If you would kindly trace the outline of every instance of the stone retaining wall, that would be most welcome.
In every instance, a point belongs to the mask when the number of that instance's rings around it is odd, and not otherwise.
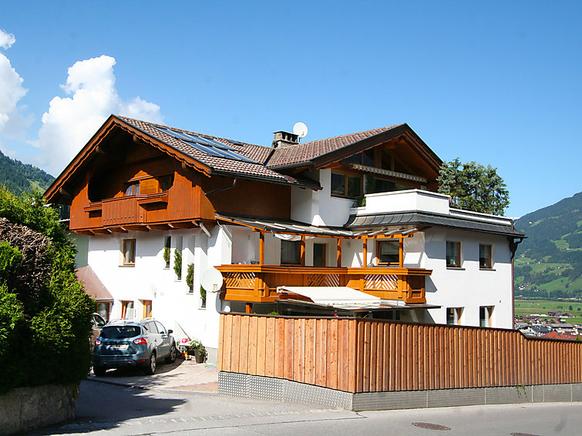
[[[16,388],[5,394],[0,395],[0,434],[22,433],[37,428],[65,421],[75,417],[75,403],[79,390],[78,385],[45,385],[43,386]]]

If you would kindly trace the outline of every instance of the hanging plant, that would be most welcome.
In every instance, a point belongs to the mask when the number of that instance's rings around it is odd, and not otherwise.
[[[201,307],[205,308],[206,306],[206,291],[201,285],[200,289]]]
[[[163,257],[165,264],[165,268],[170,268],[170,266],[171,252],[170,247],[166,246],[165,248],[164,246]]]
[[[193,290],[194,267],[194,266],[193,262],[187,265],[187,268],[186,283],[190,292],[194,291]]]
[[[178,280],[182,280],[182,255],[181,250],[175,250],[174,257],[174,271]]]

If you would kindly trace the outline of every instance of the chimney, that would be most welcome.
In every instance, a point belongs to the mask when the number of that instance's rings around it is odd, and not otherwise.
[[[299,144],[299,136],[293,133],[285,131],[274,131],[274,138],[272,144],[273,148],[277,148],[282,146],[286,146],[295,145]]]

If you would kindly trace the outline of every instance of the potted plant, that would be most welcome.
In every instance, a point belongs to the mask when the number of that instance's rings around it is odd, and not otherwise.
[[[191,355],[191,351],[193,351],[195,356],[196,363],[203,363],[206,361],[207,355],[207,351],[205,347],[200,341],[196,340],[192,340],[189,345],[190,353]]]

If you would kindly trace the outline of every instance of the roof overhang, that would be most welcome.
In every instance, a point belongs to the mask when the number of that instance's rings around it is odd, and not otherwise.
[[[87,265],[88,266],[81,267],[75,270],[76,278],[82,283],[86,293],[98,302],[108,302],[113,301],[112,295],[95,273],[91,267]]]
[[[473,220],[455,216],[417,211],[404,212],[360,215],[352,215],[345,226],[356,232],[370,232],[374,229],[398,226],[409,226],[415,228],[424,228],[434,226],[446,227],[479,232],[506,236],[516,238],[525,238],[524,234],[516,230],[513,225],[506,225],[489,222]]]
[[[232,216],[217,213],[216,216],[217,221],[249,228],[255,231],[278,234],[299,235],[308,235],[316,237],[349,238],[359,238],[364,236],[378,238],[402,237],[411,236],[422,229],[421,227],[407,226],[386,226],[360,230],[355,230],[339,227],[333,227],[315,226],[305,223],[289,220],[276,220],[268,218]]]

